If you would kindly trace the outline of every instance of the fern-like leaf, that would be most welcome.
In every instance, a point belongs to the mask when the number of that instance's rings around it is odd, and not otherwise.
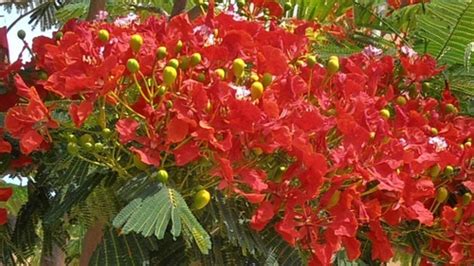
[[[417,47],[418,50],[427,52],[446,63],[453,64],[463,64],[465,51],[467,45],[474,40],[474,29],[472,26],[474,19],[474,1],[460,0],[434,0],[429,3],[425,4],[426,10],[426,15],[421,15],[418,19],[418,34],[421,38],[426,40],[425,45],[421,45]]]

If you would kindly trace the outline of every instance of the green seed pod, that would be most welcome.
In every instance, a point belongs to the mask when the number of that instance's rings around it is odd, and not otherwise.
[[[168,53],[167,52],[167,48],[163,46],[162,46],[157,49],[157,58],[160,60],[164,59],[164,57],[165,59]]]
[[[436,200],[437,202],[442,203],[446,201],[449,195],[449,194],[448,190],[444,187],[439,187],[437,191]]]

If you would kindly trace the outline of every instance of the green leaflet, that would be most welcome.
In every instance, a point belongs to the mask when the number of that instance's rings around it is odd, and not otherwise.
[[[416,47],[418,51],[423,52],[425,51],[442,61],[451,64],[463,64],[465,55],[466,48],[474,39],[474,29],[471,24],[474,20],[474,2],[465,0],[435,0],[425,4],[427,12],[423,15],[419,15],[418,19],[417,32],[420,38],[425,40],[425,43]]]
[[[164,187],[153,195],[142,198],[138,198],[132,201],[118,213],[113,222],[113,226],[117,228],[121,227],[125,234],[132,232],[138,233],[146,237],[154,235],[159,239],[163,239],[169,223],[171,219],[171,233],[174,238],[180,236],[183,226],[186,232],[192,236],[200,250],[203,254],[207,254],[211,248],[211,244],[210,237],[204,229],[199,223],[188,207],[184,199],[179,192],[171,188]]]

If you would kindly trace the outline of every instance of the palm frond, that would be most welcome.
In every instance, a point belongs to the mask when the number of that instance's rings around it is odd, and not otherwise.
[[[93,189],[99,185],[105,175],[105,174],[98,172],[89,175],[86,181],[76,187],[72,185],[65,194],[63,200],[51,206],[48,211],[45,215],[43,219],[45,224],[53,224],[59,221],[66,213],[70,211],[72,207],[76,205],[80,202],[84,200],[92,193]]]
[[[133,233],[127,234],[122,234],[112,227],[106,227],[104,230],[104,235],[102,240],[91,257],[89,265],[98,265],[102,266],[117,265],[150,265],[150,256],[152,251],[157,249],[158,246],[155,238],[145,238],[138,234]]]

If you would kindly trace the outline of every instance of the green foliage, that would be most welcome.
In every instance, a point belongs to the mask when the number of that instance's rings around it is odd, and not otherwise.
[[[12,197],[6,202],[7,209],[9,214],[16,215],[19,211],[28,198],[28,195],[27,188],[25,187],[13,185],[8,185],[13,188],[13,193]]]
[[[162,187],[158,192],[143,198],[136,198],[125,207],[115,218],[113,224],[117,228],[122,227],[124,234],[132,232],[140,233],[145,237],[155,236],[159,239],[163,239],[169,223],[171,219],[171,234],[175,237],[180,236],[183,226],[186,233],[193,237],[197,245],[202,253],[207,254],[211,248],[211,242],[208,234],[199,223],[190,210],[181,194],[172,188]]]
[[[296,9],[296,16],[301,19],[312,20],[316,20],[320,22],[325,22],[329,16],[338,17],[344,14],[348,10],[349,10],[352,4],[352,0],[327,0],[329,1],[321,0],[292,0],[290,1],[293,5],[295,11]]]
[[[464,58],[466,47],[474,40],[474,29],[471,24],[474,20],[474,2],[462,0],[434,0],[429,3],[425,4],[426,9],[426,13],[418,17],[417,33],[422,40],[425,40],[423,44],[417,46],[417,50],[422,52],[426,51],[441,61],[450,64],[464,64]]]
[[[83,1],[83,2],[68,4],[63,7],[56,12],[56,17],[60,23],[64,23],[73,18],[84,18],[87,14],[88,10],[88,6],[89,4],[87,2]]]
[[[461,106],[461,111],[465,114],[472,116],[474,116],[474,71],[467,71],[462,65],[456,65],[451,67],[446,71],[445,76],[449,83],[450,88],[453,92],[458,98]]]
[[[102,240],[94,252],[90,260],[89,265],[105,266],[112,265],[146,265],[150,263],[151,252],[158,249],[157,240],[153,238],[145,238],[138,234],[132,233],[126,234],[122,234],[112,227],[106,227],[104,230],[104,235]]]
[[[380,9],[382,1],[378,0],[377,1],[365,0],[355,0],[351,2],[353,2],[354,14],[354,21],[358,27],[367,27],[371,29],[380,29],[378,30],[384,29],[383,24],[387,22],[381,13]]]

